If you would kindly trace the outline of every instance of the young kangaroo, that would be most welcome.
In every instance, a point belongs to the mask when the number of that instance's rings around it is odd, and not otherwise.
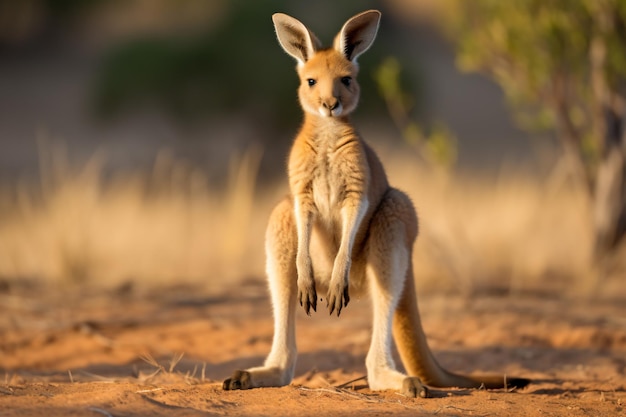
[[[357,105],[359,94],[357,58],[371,46],[378,29],[380,12],[373,10],[358,14],[347,21],[335,39],[332,48],[322,49],[318,39],[300,21],[281,13],[274,14],[273,19],[279,43],[287,53],[297,60],[297,70],[300,78],[299,99],[305,115],[303,125],[292,147],[288,164],[288,173],[291,196],[280,203],[272,212],[266,235],[267,272],[274,314],[274,335],[271,351],[263,366],[236,372],[222,384],[225,390],[289,385],[293,377],[296,359],[295,323],[296,305],[300,304],[308,315],[317,308],[318,292],[324,294],[329,312],[338,316],[354,294],[370,293],[373,307],[373,332],[366,362],[368,383],[372,390],[397,390],[408,396],[429,396],[426,386],[479,388],[523,387],[528,383],[527,379],[498,376],[469,377],[450,373],[439,365],[428,347],[419,316],[412,269],[412,247],[418,232],[417,216],[412,203],[405,194],[389,186],[382,164],[374,152],[359,136],[348,117]],[[408,376],[396,370],[391,353],[392,330],[400,355]]]

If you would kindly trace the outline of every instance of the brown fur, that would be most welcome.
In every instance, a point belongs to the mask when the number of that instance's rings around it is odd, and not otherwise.
[[[298,94],[305,116],[303,125],[294,142],[289,158],[288,173],[291,196],[279,204],[271,215],[266,236],[267,271],[274,310],[275,330],[272,349],[263,366],[237,372],[223,383],[226,390],[285,385],[292,380],[296,360],[295,309],[298,302],[308,313],[317,309],[318,291],[324,294],[329,313],[339,315],[349,302],[350,294],[371,293],[373,311],[372,341],[366,360],[369,386],[373,389],[394,389],[410,396],[428,396],[426,385],[441,387],[484,387],[525,386],[529,381],[517,378],[506,381],[502,376],[471,377],[452,374],[439,365],[428,347],[419,316],[412,272],[411,251],[418,232],[417,216],[412,203],[405,194],[389,186],[382,164],[372,149],[363,141],[347,118],[357,105],[360,91],[356,78],[358,71],[356,59],[373,43],[381,13],[368,10],[349,19],[336,37],[333,48],[321,49],[317,38],[298,20],[282,14],[273,15],[279,41],[285,50],[297,60],[300,83]],[[392,330],[408,376],[397,371],[390,352]]]

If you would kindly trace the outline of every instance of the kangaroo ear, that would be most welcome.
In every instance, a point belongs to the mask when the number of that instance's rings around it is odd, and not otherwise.
[[[299,65],[302,65],[310,59],[313,55],[321,46],[319,41],[314,34],[307,29],[304,24],[294,18],[282,13],[275,13],[272,17],[279,43],[286,52],[297,60]]]
[[[371,46],[376,36],[380,20],[381,14],[378,10],[370,10],[361,13],[353,17],[346,22],[339,33],[336,37],[334,43],[334,48],[345,56],[349,60],[355,63],[357,58]]]

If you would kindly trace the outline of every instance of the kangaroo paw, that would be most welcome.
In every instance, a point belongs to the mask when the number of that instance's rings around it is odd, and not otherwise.
[[[231,378],[226,379],[223,383],[223,390],[244,390],[252,388],[250,385],[251,381],[251,376],[250,372],[238,370],[234,372]]]
[[[401,393],[408,397],[417,398],[415,397],[428,398],[429,396],[429,392],[427,386],[423,385],[420,379],[416,377],[408,377],[404,379]]]
[[[349,289],[347,285],[343,285],[341,286],[331,286],[327,294],[326,300],[329,313],[331,316],[335,310],[339,318],[342,308],[347,306],[350,300],[349,293]]]
[[[299,286],[298,295],[298,299],[300,304],[304,309],[307,315],[310,315],[310,311],[311,307],[316,312],[317,302],[317,294],[314,282],[312,285],[307,285],[303,287]]]

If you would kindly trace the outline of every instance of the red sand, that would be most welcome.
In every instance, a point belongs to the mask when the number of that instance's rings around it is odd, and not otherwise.
[[[217,297],[190,287],[143,290],[129,288],[104,292],[67,290],[59,291],[10,287],[0,294],[0,367],[5,376],[0,381],[0,416],[202,416],[225,415],[231,416],[382,415],[477,415],[518,416],[522,415],[605,416],[626,415],[626,302],[586,302],[527,297],[496,297],[422,296],[420,307],[430,344],[441,364],[460,372],[497,372],[533,378],[532,385],[516,392],[473,390],[434,390],[435,399],[410,399],[393,392],[372,392],[364,380],[351,381],[365,375],[364,360],[369,342],[370,313],[367,300],[352,300],[339,319],[320,312],[308,318],[300,311],[297,326],[299,357],[295,380],[288,387],[228,392],[221,391],[221,381],[234,370],[261,364],[270,347],[272,332],[271,309],[264,286],[253,282]]]

